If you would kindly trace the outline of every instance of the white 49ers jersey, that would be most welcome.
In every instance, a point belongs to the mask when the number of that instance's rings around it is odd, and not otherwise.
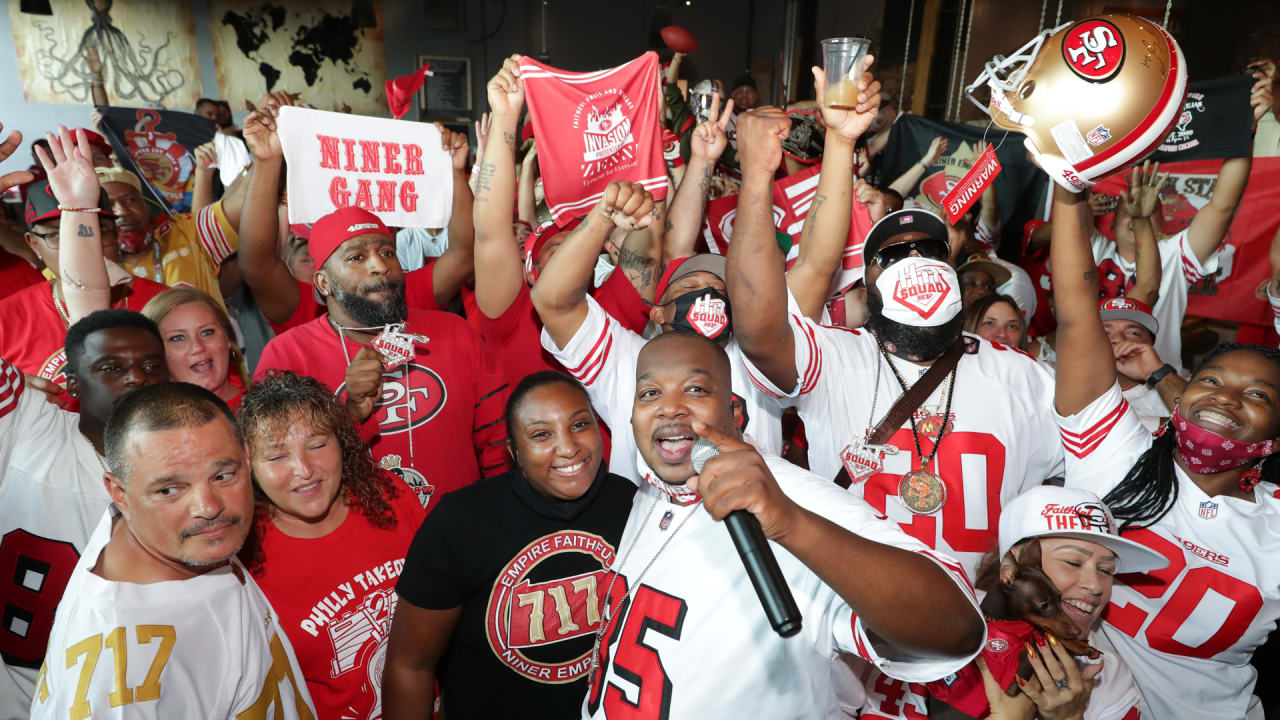
[[[142,584],[109,581],[91,572],[108,540],[117,511],[113,505],[103,515],[75,569],[58,612],[31,706],[32,720],[81,720],[85,718],[196,718],[251,720],[315,720],[315,711],[296,658],[272,608],[248,572],[237,561],[189,580]]]
[[[1125,531],[1123,535],[1163,554],[1171,566],[1145,574],[1118,574],[1102,631],[1131,668],[1148,710],[1144,718],[1263,718],[1259,702],[1251,696],[1257,675],[1249,660],[1280,619],[1280,488],[1264,481],[1254,489],[1254,502],[1223,496],[1209,497],[1175,465],[1179,492],[1173,508],[1151,528]],[[1075,416],[1059,418],[1067,454],[1066,485],[1090,490],[1103,497],[1116,486],[1153,440],[1115,385]]]
[[[966,350],[957,366],[949,417],[945,417],[950,380],[945,378],[916,412],[920,451],[928,458],[945,423],[941,443],[927,469],[945,483],[945,503],[932,514],[915,514],[898,498],[901,475],[922,467],[910,421],[887,441],[898,452],[884,455],[882,470],[852,484],[850,490],[925,545],[958,559],[972,578],[979,557],[996,545],[1001,506],[1032,486],[1061,473],[1062,454],[1052,413],[1054,380],[1045,368],[1023,352],[965,335]],[[809,439],[809,468],[830,482],[842,467],[841,453],[851,442],[864,440],[903,393],[870,332],[818,325],[799,315],[792,300],[791,325],[793,331],[798,386],[784,391],[774,386],[753,365],[747,364],[748,377],[763,391],[779,398],[794,398]],[[908,386],[916,382],[927,368],[890,356],[891,361]]]
[[[37,673],[43,659],[59,601],[93,529],[110,500],[103,484],[104,468],[91,443],[78,430],[79,415],[61,410],[46,401],[42,392],[25,390],[22,372],[0,358],[0,654],[5,662],[0,677],[0,720],[27,718]]]
[[[1198,260],[1188,241],[1186,229],[1158,243],[1162,274],[1158,297],[1151,310],[1160,327],[1153,345],[1160,359],[1182,371],[1180,327],[1187,308],[1189,287],[1202,278],[1219,270],[1219,256],[1216,252],[1203,266]],[[1100,290],[1106,298],[1125,295],[1136,272],[1135,264],[1121,257],[1114,241],[1095,231],[1091,237],[1091,246],[1098,271]]]
[[[605,600],[615,611],[605,627],[598,657],[601,671],[591,673],[591,688],[583,706],[583,718],[815,718],[852,716],[857,706],[844,711],[849,669],[839,655],[854,655],[895,677],[911,682],[927,682],[958,670],[974,656],[919,660],[868,634],[849,606],[808,568],[778,544],[769,543],[802,615],[802,631],[784,640],[772,630],[726,528],[697,503],[680,507],[647,481],[636,494],[613,569],[618,575]],[[938,563],[974,603],[974,620],[979,619],[972,588],[958,563],[923,546],[835,485],[767,453],[765,460],[782,490],[799,505],[869,540],[920,553]]]
[[[609,463],[609,471],[640,483],[642,478],[636,467],[636,448],[630,424],[634,404],[636,363],[640,351],[647,342],[645,338],[623,327],[588,295],[588,314],[582,325],[564,349],[559,349],[544,327],[541,337],[542,345],[576,378],[585,385],[594,408],[611,430],[612,448]],[[781,452],[781,405],[759,391],[746,378],[742,355],[735,340],[730,340],[726,348],[731,364],[735,419],[739,428],[760,448],[775,453]]]

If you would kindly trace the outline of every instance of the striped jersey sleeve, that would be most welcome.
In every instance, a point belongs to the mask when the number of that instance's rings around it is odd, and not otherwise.
[[[625,411],[625,417],[630,418],[631,406],[624,400],[632,397],[635,386],[635,364],[640,348],[645,342],[642,337],[625,328],[592,297],[587,296],[588,311],[583,323],[564,348],[559,348],[544,327],[541,334],[542,345],[568,372],[586,387],[594,409],[608,423],[615,422],[615,414]]]
[[[1219,252],[1215,251],[1206,262],[1200,263],[1194,251],[1190,246],[1188,238],[1188,229],[1184,229],[1175,236],[1178,246],[1181,272],[1184,280],[1190,285],[1209,275],[1215,273],[1219,268]],[[1173,238],[1163,242],[1174,242]]]
[[[6,425],[16,417],[14,413],[18,408],[20,399],[25,389],[25,382],[23,373],[16,367],[3,358],[0,358],[0,427]]]
[[[1102,497],[1120,482],[1139,457],[1151,444],[1153,438],[1122,394],[1117,382],[1109,389],[1075,415],[1064,417],[1055,412],[1065,453],[1065,482],[1067,486],[1088,489]]]
[[[822,376],[826,352],[824,338],[834,328],[818,325],[802,315],[789,291],[788,319],[794,339],[794,360],[798,383],[793,388],[785,389],[776,386],[744,355],[744,361],[748,379],[761,392],[767,396],[779,400],[786,398],[796,398],[812,393],[818,386]]]
[[[238,245],[238,233],[226,217],[221,200],[202,209],[193,215],[198,242],[210,259],[212,265],[216,270],[229,257],[235,253]]]

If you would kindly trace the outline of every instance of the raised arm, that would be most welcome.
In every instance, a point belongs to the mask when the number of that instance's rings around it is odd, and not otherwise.
[[[1202,265],[1218,250],[1227,232],[1245,190],[1253,159],[1247,156],[1228,159],[1223,163],[1210,200],[1193,218],[1187,231],[1187,241],[1198,260]]]
[[[694,128],[690,140],[690,160],[667,213],[663,265],[674,259],[694,255],[696,242],[701,230],[716,163],[729,143],[725,130],[732,116],[733,100],[729,100],[721,112],[719,95],[713,95],[710,119]]]
[[[1057,367],[1055,404],[1059,413],[1068,416],[1077,413],[1102,394],[1115,382],[1115,359],[1098,313],[1098,292],[1097,269],[1089,243],[1090,211],[1085,196],[1068,191],[1054,184],[1054,219],[1050,255],[1057,322],[1056,347],[1059,358],[1070,358],[1071,362],[1060,362]]]
[[[832,279],[839,268],[847,244],[852,212],[855,143],[875,119],[879,111],[880,100],[879,83],[868,72],[864,72],[863,82],[867,83],[866,93],[870,99],[863,110],[846,110],[822,107],[822,120],[827,127],[818,187],[803,226],[797,259],[786,275],[787,285],[804,315],[810,318],[819,318],[828,296]],[[827,84],[824,70],[815,66],[812,70],[816,97],[823,97]],[[864,62],[864,71],[869,68],[875,58],[867,56]]]
[[[487,317],[496,318],[502,315],[516,298],[524,282],[524,267],[515,241],[511,215],[516,189],[515,162],[516,132],[525,92],[518,65],[519,55],[512,55],[487,85],[491,122],[490,137],[484,149],[484,155],[476,169],[478,177],[473,210],[475,233],[474,252],[477,306]]]
[[[654,222],[652,196],[639,184],[613,180],[607,187],[603,195],[583,221],[568,237],[547,263],[531,291],[531,299],[548,333],[559,347],[566,347],[586,319],[587,309],[586,295],[591,287],[595,263],[605,240],[616,226],[635,230],[647,228]]]
[[[247,184],[246,199],[239,228],[238,262],[244,281],[249,287],[259,308],[267,319],[278,324],[287,322],[297,308],[300,299],[298,285],[278,251],[280,180],[283,163],[283,153],[277,130],[278,107],[265,106],[246,117],[243,128],[243,137],[254,159]]]
[[[1128,186],[1121,196],[1117,214],[1117,222],[1126,215],[1130,218],[1135,245],[1135,284],[1125,295],[1154,307],[1158,298],[1162,277],[1162,269],[1155,231],[1150,217],[1159,204],[1159,193],[1169,176],[1159,174],[1159,164],[1146,161],[1141,168],[1131,171],[1128,177]]]
[[[77,130],[75,139],[67,128],[60,126],[58,135],[48,133],[49,153],[37,146],[36,153],[46,172],[50,187],[62,210],[60,221],[58,259],[60,267],[60,289],[71,324],[96,310],[106,310],[110,305],[110,281],[103,254],[103,243],[98,216],[100,184],[91,162],[89,145],[83,130]],[[79,213],[65,208],[85,209]]]
[[[772,179],[782,158],[781,142],[789,135],[790,119],[777,107],[763,107],[740,114],[737,124],[742,181],[733,237],[727,254],[726,285],[734,311],[733,333],[742,350],[777,388],[794,388],[797,378],[794,356],[794,336],[787,316],[788,308],[784,258],[776,241],[772,209]]]
[[[448,248],[432,265],[432,279],[435,298],[438,306],[445,307],[474,272],[474,243],[473,198],[471,189],[467,182],[466,170],[469,154],[469,146],[466,133],[452,132],[439,123],[435,124],[441,135],[442,149],[449,153],[452,159],[453,181],[452,207],[448,231]]]
[[[213,180],[217,158],[215,144],[211,141],[195,147],[195,179],[190,212],[194,214],[198,212],[214,202],[213,191]]]
[[[518,177],[517,207],[518,217],[528,223],[535,228],[539,225],[537,217],[536,181],[540,172],[540,166],[537,159],[537,144],[536,139],[531,139],[529,148],[520,163]]]
[[[946,152],[949,146],[949,140],[938,135],[931,143],[924,156],[908,170],[890,184],[889,189],[894,190],[904,197],[907,197],[920,180],[925,172],[937,159],[940,155]]]
[[[482,114],[482,119],[474,123],[477,140],[476,153],[476,158],[477,164],[483,155],[490,127],[490,117],[488,112]],[[478,173],[472,172],[468,182],[469,187],[474,195],[478,178]]]

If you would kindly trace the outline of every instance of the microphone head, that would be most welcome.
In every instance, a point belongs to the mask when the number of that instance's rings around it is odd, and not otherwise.
[[[711,441],[704,438],[699,438],[695,443],[691,450],[691,456],[692,466],[696,473],[701,473],[703,468],[708,461],[714,457],[720,454],[719,450]]]

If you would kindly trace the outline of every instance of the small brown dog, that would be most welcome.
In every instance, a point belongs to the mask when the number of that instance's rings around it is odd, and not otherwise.
[[[1079,629],[1067,616],[1061,605],[1061,594],[1052,581],[1040,567],[1040,546],[1038,542],[1029,542],[1021,549],[1021,559],[1016,559],[1011,555],[1003,562],[1014,564],[1013,577],[1006,581],[1002,574],[999,591],[987,594],[982,603],[982,609],[989,617],[1024,620],[1039,630],[1054,635],[1072,655],[1095,659],[1102,654],[1086,642],[1086,638],[1080,636]],[[1022,677],[1030,677],[1019,672]]]

